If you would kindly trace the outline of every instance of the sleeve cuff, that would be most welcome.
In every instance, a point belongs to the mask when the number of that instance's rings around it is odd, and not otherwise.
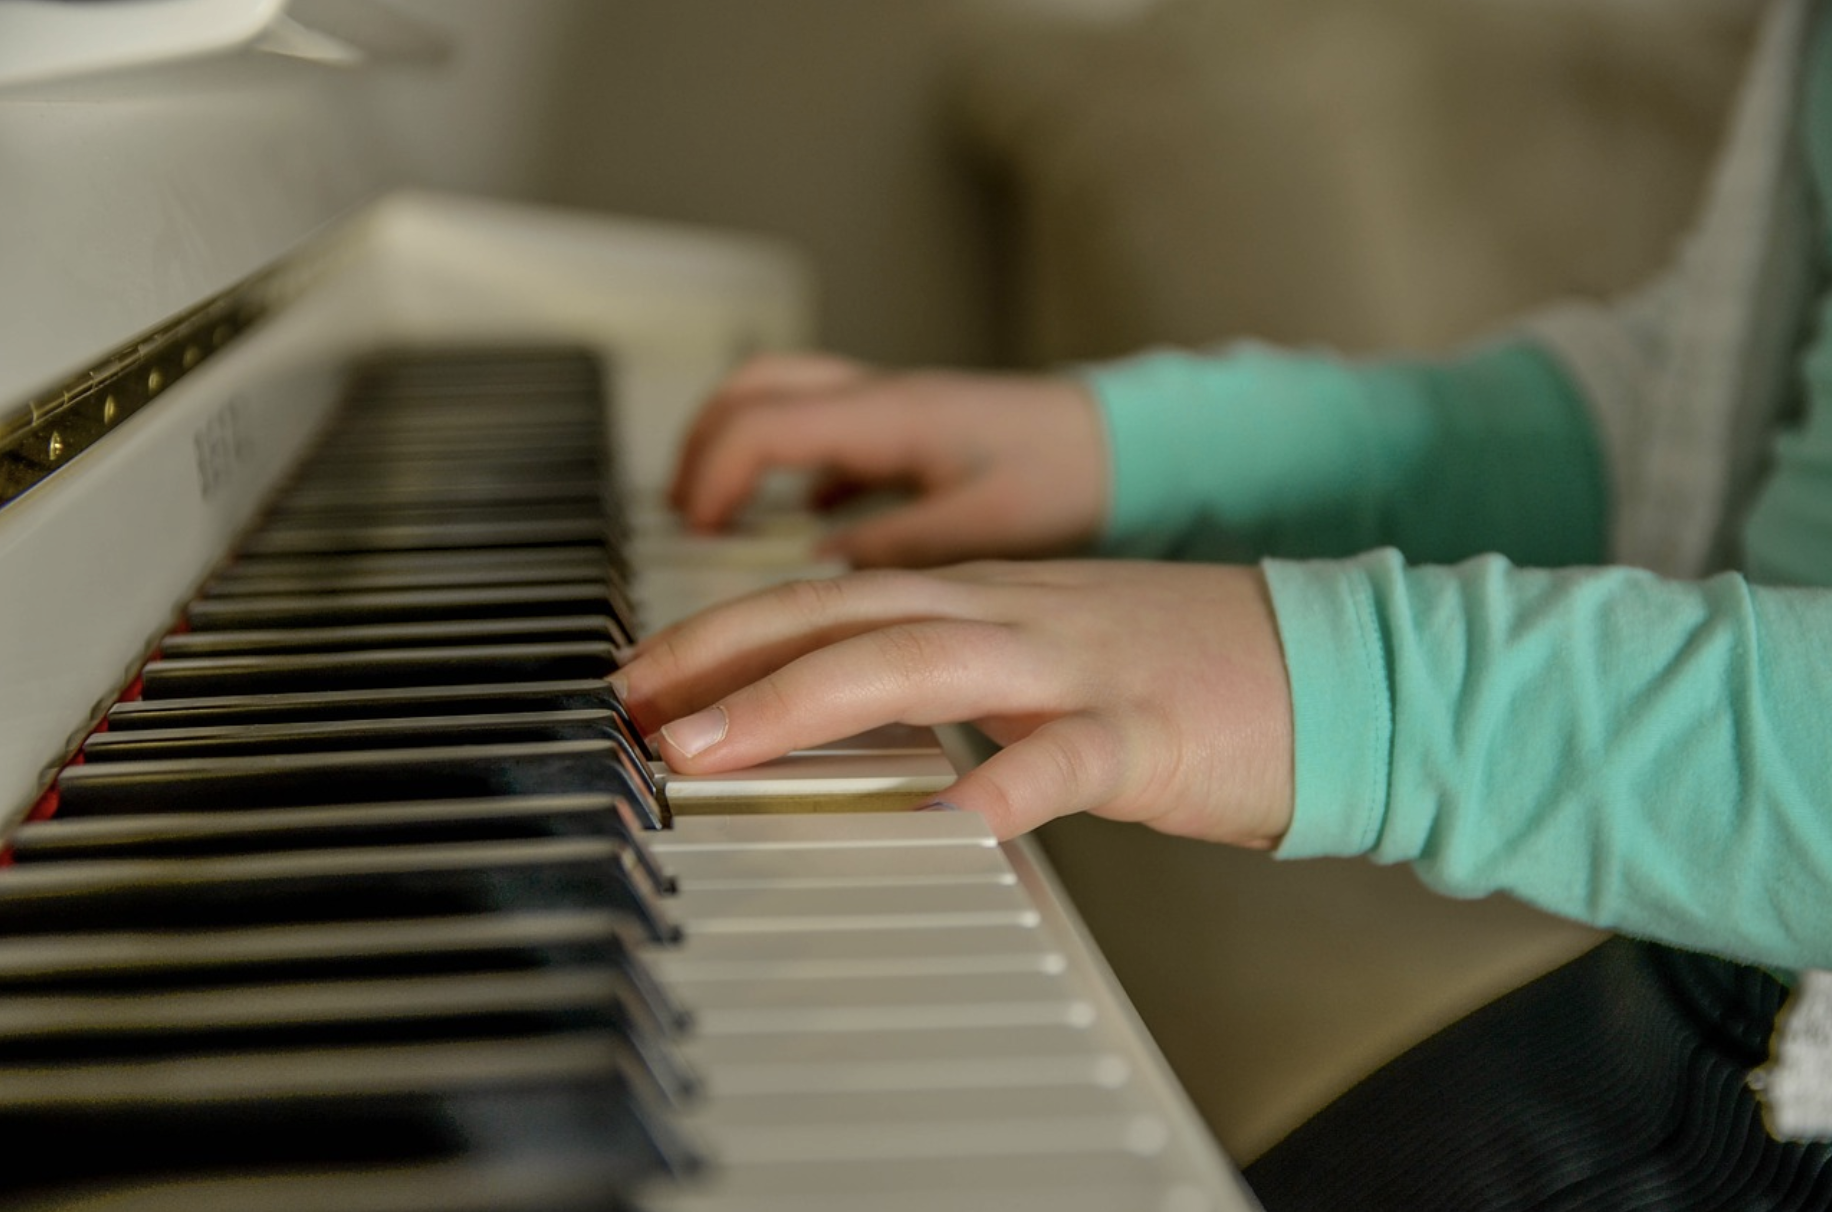
[[[1083,379],[1096,400],[1106,431],[1112,472],[1108,512],[1096,551],[1110,556],[1241,561],[1268,549],[1271,535],[1301,502],[1336,497],[1368,459],[1361,434],[1345,420],[1355,405],[1354,381],[1347,369],[1330,357],[1294,355],[1254,344],[1239,344],[1216,356],[1164,350],[1083,370]]]
[[[1275,852],[1279,858],[1363,855],[1372,849],[1380,836],[1387,809],[1393,731],[1392,688],[1366,563],[1398,561],[1393,552],[1377,552],[1349,561],[1315,562],[1267,561],[1262,565],[1271,591],[1292,692],[1294,739],[1295,800],[1292,826]]]

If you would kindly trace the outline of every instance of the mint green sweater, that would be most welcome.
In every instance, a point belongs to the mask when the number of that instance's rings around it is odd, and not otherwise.
[[[1606,549],[1609,504],[1602,459],[1583,400],[1550,357],[1526,342],[1491,346],[1449,363],[1354,363],[1247,347],[1220,356],[1156,353],[1089,372],[1110,437],[1114,492],[1103,545],[1113,555],[1234,560],[1265,557],[1295,700],[1296,809],[1280,856],[1357,855],[1412,864],[1429,884],[1458,896],[1504,890],[1560,914],[1652,939],[1785,969],[1832,967],[1832,588],[1832,544],[1832,297],[1802,364],[1808,403],[1803,423],[1776,437],[1773,470],[1745,529],[1745,573],[1679,583],[1631,569],[1594,567]],[[1832,198],[1832,22],[1820,21],[1811,58],[1805,127],[1817,195]]]

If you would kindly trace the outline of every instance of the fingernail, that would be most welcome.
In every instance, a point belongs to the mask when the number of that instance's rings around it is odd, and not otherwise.
[[[716,706],[664,725],[661,730],[662,736],[685,757],[694,757],[725,737],[730,722],[722,706]]]
[[[937,799],[918,806],[913,811],[963,811],[959,806],[951,802]]]
[[[623,676],[615,674],[605,678],[612,692],[620,702],[628,700],[628,688],[627,681]]]

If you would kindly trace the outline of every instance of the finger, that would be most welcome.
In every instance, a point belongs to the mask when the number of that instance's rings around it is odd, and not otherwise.
[[[750,392],[774,392],[833,388],[875,373],[868,364],[835,354],[804,351],[777,351],[758,355],[746,360],[721,383],[718,394],[742,394]]]
[[[928,437],[899,391],[876,384],[833,394],[768,400],[732,413],[699,452],[679,507],[690,524],[704,529],[724,525],[749,496],[764,472],[770,468],[827,469],[843,476],[874,482],[919,476]]]
[[[841,559],[858,568],[925,567],[998,556],[1044,554],[1043,546],[1030,550],[999,486],[975,482],[941,490],[874,516],[825,537],[818,550],[819,555]]]
[[[772,673],[806,652],[871,629],[922,619],[962,617],[971,609],[971,588],[946,579],[899,572],[873,572],[834,578],[796,582],[763,590],[707,611],[646,637],[612,680],[638,721],[648,728],[711,703],[720,696]]]
[[[993,755],[938,796],[962,809],[981,813],[1000,840],[1019,836],[1057,817],[1104,808],[1119,796],[1125,784],[1124,751],[1119,731],[1101,716],[1083,712],[1054,718]]]
[[[799,353],[773,353],[751,358],[719,384],[698,413],[682,443],[667,497],[672,507],[683,510],[691,484],[695,481],[704,450],[736,411],[785,394],[836,390],[868,380],[875,372],[866,364],[832,355]]]
[[[805,653],[780,669],[659,730],[662,756],[679,772],[704,773],[741,768],[890,723],[926,725],[991,716],[1024,715],[1051,699],[1053,678],[1044,662],[1029,661],[1003,625],[961,620],[926,620],[873,629]]]

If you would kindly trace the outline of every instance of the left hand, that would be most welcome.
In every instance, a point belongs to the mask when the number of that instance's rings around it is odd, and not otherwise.
[[[1274,845],[1290,825],[1293,790],[1290,692],[1268,590],[1257,568],[1100,562],[974,563],[930,572],[869,572],[778,587],[705,612],[646,638],[613,681],[644,729],[659,729],[663,755],[674,769],[695,774],[733,770],[885,724],[975,723],[1004,748],[939,796],[958,807],[982,813],[1002,839],[1077,810],[1146,824],[1165,832],[1263,848]]]

